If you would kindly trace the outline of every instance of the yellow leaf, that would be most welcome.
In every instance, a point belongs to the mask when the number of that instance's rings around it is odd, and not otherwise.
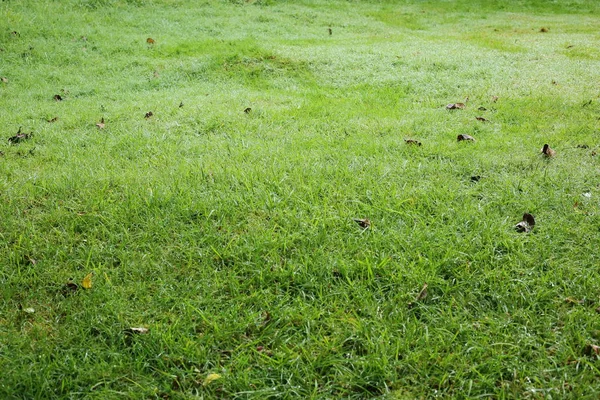
[[[93,271],[85,276],[82,282],[82,285],[84,289],[91,289],[92,285],[92,281]]]
[[[210,373],[212,374],[208,374],[204,381],[203,385],[206,386],[212,382],[216,380],[221,378],[221,376],[220,374]]]

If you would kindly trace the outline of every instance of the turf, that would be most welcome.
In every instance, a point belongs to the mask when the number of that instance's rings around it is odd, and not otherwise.
[[[0,153],[0,398],[400,398],[598,398],[600,392],[598,355],[600,342],[600,275],[598,271],[600,90],[599,3],[593,0],[553,1],[362,1],[10,0],[0,2]],[[535,215],[536,225],[529,233],[513,229],[525,212]],[[557,154],[544,158],[539,151],[547,143]],[[456,141],[458,134],[472,135],[476,141]],[[465,109],[447,110],[447,104],[461,102]],[[93,272],[91,288],[83,280]]]

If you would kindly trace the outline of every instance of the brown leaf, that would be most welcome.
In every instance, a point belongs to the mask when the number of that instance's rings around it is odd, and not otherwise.
[[[549,32],[549,29],[545,27],[542,27],[540,30],[541,33],[545,33]]]
[[[95,125],[100,129],[104,129],[105,127],[105,122],[103,117],[102,117],[100,122]]]
[[[544,145],[540,152],[546,157],[553,157],[556,155],[556,151],[550,148],[548,144],[544,144]]]
[[[534,216],[528,213],[524,213],[521,221],[515,225],[515,229],[519,232],[524,232],[526,233],[531,231],[535,225],[535,221]]]
[[[469,135],[465,134],[459,134],[457,137],[457,141],[475,141],[475,138]]]
[[[127,334],[132,335],[136,335],[147,334],[149,331],[149,329],[144,327],[133,327],[126,329],[124,332]]]
[[[149,37],[150,38],[147,38],[146,42],[151,45],[155,44],[156,43],[155,40]]]
[[[463,103],[451,103],[446,106],[446,109],[452,110],[457,109],[465,109],[466,107],[467,106]]]
[[[360,219],[354,218],[356,219],[353,219],[358,225],[364,229],[366,229],[370,228],[371,224],[371,222],[368,218]]]
[[[151,111],[150,111],[145,114],[145,118],[147,119],[153,116],[153,112]]]
[[[47,122],[52,123],[57,121],[58,119],[58,117],[54,117],[48,120],[47,121]]]
[[[8,83],[8,79],[5,77],[1,77],[0,80],[4,83]]]
[[[57,94],[55,95],[54,95],[53,99],[56,101],[62,101],[63,99],[61,95]]]
[[[244,113],[248,114],[253,110],[249,107],[248,107],[244,109]]]
[[[489,120],[485,119],[487,118],[481,117],[476,117],[477,120],[483,122],[489,122]]]
[[[498,101],[499,97],[497,96],[492,96],[491,101],[494,103]]]
[[[405,143],[409,145],[413,145],[420,146],[423,144],[419,141],[414,139],[404,139]]]

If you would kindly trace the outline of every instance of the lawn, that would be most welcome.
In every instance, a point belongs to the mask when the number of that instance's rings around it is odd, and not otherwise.
[[[0,7],[0,399],[383,398],[548,398],[597,399],[600,394],[600,3],[596,1],[422,0],[375,1],[323,0],[3,0]],[[526,212],[535,217],[535,225],[521,224],[525,233],[514,229]],[[546,143],[555,153],[549,157],[539,152]]]

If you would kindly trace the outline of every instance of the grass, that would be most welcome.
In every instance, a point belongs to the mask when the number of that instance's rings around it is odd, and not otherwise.
[[[600,109],[597,1],[485,1],[227,1],[125,0],[9,1],[0,2],[0,68],[1,126],[0,163],[0,393],[1,398],[434,398],[598,398],[599,361],[591,345],[600,345],[598,243],[600,185],[598,151]],[[536,215],[536,228],[526,235],[513,229],[525,211]],[[20,129],[34,136],[20,144],[7,142]],[[547,142],[558,154],[543,160],[538,151]],[[466,101],[466,110],[446,111],[446,104]],[[363,230],[352,219],[370,218],[372,227]],[[80,284],[91,271],[93,286],[86,291]],[[456,142],[457,134],[473,135],[476,142]],[[425,282],[428,286],[427,298],[414,302]],[[148,327],[148,334],[129,334],[131,327]],[[422,147],[405,145],[404,138],[420,139]],[[80,287],[72,292],[66,285],[71,280]],[[104,117],[105,129],[95,126]]]

